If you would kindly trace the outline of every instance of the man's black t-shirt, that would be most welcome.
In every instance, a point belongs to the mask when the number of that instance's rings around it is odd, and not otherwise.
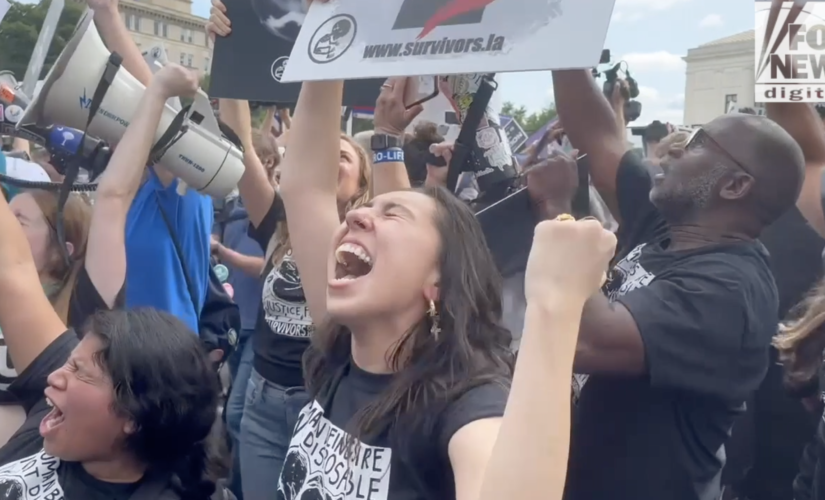
[[[74,330],[68,330],[45,349],[15,381],[9,389],[24,406],[27,416],[24,424],[0,450],[0,498],[19,500],[29,499],[46,500],[56,499],[79,500],[128,500],[141,483],[117,484],[102,482],[89,475],[80,464],[62,461],[43,452],[43,440],[39,432],[40,421],[51,411],[45,401],[44,394],[47,376],[66,362],[72,350],[80,342]]]
[[[80,267],[68,307],[67,321],[70,328],[77,330],[81,328],[89,317],[99,310],[108,310],[109,308],[91,281],[85,267]],[[11,358],[7,351],[5,342],[0,331],[0,404],[17,404],[16,400],[7,389],[17,376],[12,363]],[[121,288],[121,292],[116,300],[117,304],[123,305],[123,293]]]
[[[253,342],[254,357],[253,367],[266,380],[287,387],[303,386],[302,359],[304,352],[309,345],[312,323],[297,267],[289,251],[276,267],[269,258],[265,266],[260,307]],[[276,195],[268,212],[257,228],[250,224],[248,233],[261,247],[266,254],[268,246],[280,223],[286,219],[282,200]]]
[[[633,316],[644,343],[647,373],[638,377],[591,375],[581,392],[572,438],[566,498],[570,500],[717,500],[720,493],[721,470],[725,460],[724,446],[736,415],[744,410],[744,401],[757,388],[767,369],[769,344],[778,324],[776,287],[767,262],[767,253],[758,241],[715,245],[684,251],[668,251],[669,233],[666,223],[648,198],[652,183],[648,170],[632,151],[623,156],[617,176],[617,191],[622,224],[619,234],[620,261],[616,264],[603,291],[611,301],[619,301]]]
[[[302,410],[292,436],[279,482],[277,499],[318,498],[356,498],[366,500],[400,500],[455,499],[455,487],[448,452],[449,441],[459,429],[473,421],[503,416],[508,393],[505,388],[494,384],[481,385],[471,389],[445,407],[431,432],[420,436],[412,436],[412,442],[419,444],[415,457],[407,456],[392,448],[387,433],[363,443],[344,430],[352,428],[355,415],[366,406],[375,401],[391,382],[393,376],[370,374],[350,363],[343,373]]]

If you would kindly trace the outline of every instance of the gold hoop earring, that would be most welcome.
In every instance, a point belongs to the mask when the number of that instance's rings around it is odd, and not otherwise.
[[[435,337],[436,341],[441,331],[439,324],[439,317],[434,301],[430,299],[428,314],[431,322],[430,333]]]

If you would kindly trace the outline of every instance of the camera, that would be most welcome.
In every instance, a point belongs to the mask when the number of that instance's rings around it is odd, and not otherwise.
[[[597,78],[604,75],[605,80],[603,84],[603,93],[609,102],[612,98],[615,87],[618,83],[620,70],[624,73],[624,79],[627,83],[627,86],[621,86],[621,93],[625,100],[624,109],[625,122],[629,123],[638,119],[641,114],[642,106],[640,102],[633,100],[639,96],[639,90],[638,83],[631,75],[624,61],[620,61],[608,69],[600,73],[595,67],[592,71],[593,77]],[[609,50],[604,50],[599,64],[610,64],[610,54]]]

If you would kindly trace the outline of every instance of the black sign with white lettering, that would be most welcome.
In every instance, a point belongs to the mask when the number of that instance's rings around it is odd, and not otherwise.
[[[504,125],[504,132],[506,133],[511,150],[511,152],[515,154],[524,143],[528,140],[528,136],[515,119],[512,119]]]
[[[227,98],[281,104],[296,103],[302,83],[280,83],[294,43],[303,24],[308,2],[301,0],[224,0],[232,26],[231,36],[216,38],[210,75],[209,97]],[[374,106],[384,80],[380,79],[348,81],[345,86],[343,104],[350,106]]]

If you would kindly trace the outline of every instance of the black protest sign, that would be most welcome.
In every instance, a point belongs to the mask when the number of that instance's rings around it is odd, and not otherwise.
[[[526,188],[522,188],[513,194],[480,211],[476,215],[484,233],[487,245],[502,276],[507,277],[524,271],[532,244],[534,229],[539,221],[534,211]]]
[[[516,275],[526,269],[527,261],[532,245],[535,226],[539,221],[526,188],[521,188],[516,192],[477,212],[476,217],[482,228],[488,247],[501,274],[506,278]],[[575,192],[572,204],[573,214],[578,218],[590,215],[589,210],[589,160],[586,154],[577,158],[580,188]]]
[[[224,0],[227,16],[231,22],[232,31],[229,36],[216,38],[214,49],[209,93],[212,98],[226,98],[273,103],[296,103],[302,83],[280,83],[281,78],[296,38],[303,24],[306,12],[306,2],[302,0]],[[374,106],[384,79],[347,81],[345,87],[343,104],[351,106]]]
[[[528,135],[526,133],[515,119],[512,119],[505,124],[503,128],[508,140],[512,152],[515,154],[528,139]]]

